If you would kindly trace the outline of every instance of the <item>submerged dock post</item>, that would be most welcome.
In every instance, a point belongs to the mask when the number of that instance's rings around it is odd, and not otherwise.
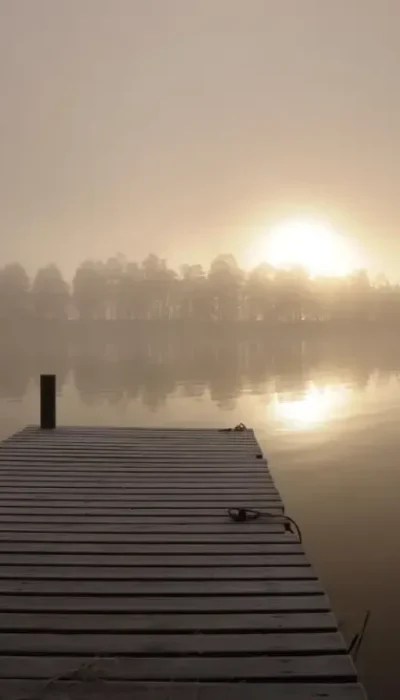
[[[43,430],[52,430],[56,428],[56,375],[40,375],[40,428]]]

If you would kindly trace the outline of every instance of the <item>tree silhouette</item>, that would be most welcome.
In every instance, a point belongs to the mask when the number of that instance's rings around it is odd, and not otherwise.
[[[209,288],[213,298],[213,315],[215,320],[220,321],[237,321],[241,316],[240,312],[242,305],[242,288],[244,280],[244,273],[239,267],[233,255],[219,255],[212,261],[209,272],[208,277]]]
[[[37,318],[60,319],[66,319],[68,315],[69,297],[69,288],[60,271],[55,265],[50,265],[43,268],[39,269],[34,279],[31,292],[33,312]]]
[[[73,299],[77,314],[80,319],[85,320],[105,319],[107,306],[107,281],[103,262],[84,261],[77,269],[72,283],[73,293]]]
[[[30,283],[29,278],[24,268],[19,263],[6,265],[0,272],[0,317],[5,318],[25,318],[29,314],[30,308],[30,299],[29,295],[30,287]]]

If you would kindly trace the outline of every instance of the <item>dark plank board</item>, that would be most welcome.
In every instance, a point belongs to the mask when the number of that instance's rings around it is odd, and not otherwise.
[[[177,658],[142,658],[99,659],[96,663],[98,677],[126,680],[189,680],[195,678],[199,680],[249,680],[254,679],[267,680],[318,680],[351,682],[356,680],[355,668],[347,655],[327,655],[325,656],[244,657],[234,658],[195,657]],[[0,658],[0,678],[41,678],[45,680],[74,672],[85,663],[93,662],[93,658],[73,657],[39,657],[5,656]]]
[[[240,553],[244,547],[253,553],[278,553],[282,551],[300,554],[303,550],[295,535],[286,533],[269,534],[236,532],[215,534],[182,532],[181,534],[164,532],[149,534],[141,532],[133,533],[97,533],[88,532],[34,531],[4,531],[0,532],[0,551],[28,551],[25,547],[26,542],[38,547],[55,545],[58,551],[68,551],[63,547],[71,547],[72,551],[83,551],[82,547],[90,546],[87,551],[96,552],[98,547],[109,547],[118,552],[122,551],[121,547],[135,547],[135,551],[139,551],[141,547],[161,548],[164,553],[170,550],[177,553],[194,547],[200,552],[200,547],[207,548],[207,551],[215,553],[220,550],[226,553]]]
[[[200,581],[186,580],[177,581],[164,579],[152,581],[124,580],[75,580],[69,578],[65,580],[18,578],[12,579],[0,579],[0,595],[19,595],[74,596],[131,597],[135,596],[177,596],[183,598],[190,596],[262,596],[323,595],[323,590],[321,584],[317,579],[299,580],[284,579],[268,580],[217,580],[213,579]]]
[[[247,523],[243,524],[235,523],[226,518],[211,518],[196,520],[184,518],[170,518],[166,517],[149,519],[137,518],[117,522],[103,521],[97,518],[83,520],[74,518],[70,518],[68,523],[59,523],[52,518],[39,522],[18,519],[14,521],[5,521],[0,517],[0,532],[41,532],[96,533],[110,534],[114,533],[129,534],[152,533],[175,534],[181,535],[190,534],[213,535],[217,536],[224,534],[238,537],[241,533],[247,536],[254,535],[264,535],[272,533],[283,534],[285,530],[282,517],[260,523]]]
[[[242,465],[237,468],[226,468],[208,463],[207,467],[200,465],[192,465],[192,469],[187,467],[187,460],[180,465],[176,461],[172,465],[148,463],[141,465],[132,463],[125,465],[114,461],[104,465],[97,461],[92,464],[86,461],[80,462],[74,459],[68,460],[62,465],[51,459],[48,464],[31,462],[27,459],[22,465],[9,461],[5,464],[0,466],[0,478],[9,477],[13,475],[29,477],[50,476],[54,478],[69,478],[75,474],[87,479],[92,478],[132,478],[150,480],[155,475],[166,481],[171,479],[184,480],[184,474],[190,475],[194,482],[200,480],[206,485],[205,477],[209,477],[227,484],[229,480],[249,483],[249,479],[258,479],[264,482],[273,484],[271,473],[265,467],[264,471],[259,465]],[[186,477],[186,484],[190,485],[191,481]]]
[[[273,555],[294,555],[303,556],[303,549],[299,543],[267,544],[238,544],[234,542],[217,544],[213,542],[204,544],[192,543],[182,544],[162,542],[158,544],[146,543],[138,543],[124,544],[112,542],[107,543],[91,542],[58,542],[53,535],[53,540],[49,542],[14,541],[5,542],[0,536],[0,556],[7,553],[18,554],[42,554],[105,555],[110,558],[116,555],[141,556],[162,556],[173,555],[173,557],[184,555],[192,556],[201,555],[243,556],[256,555],[263,557]]]
[[[145,507],[133,506],[127,509],[115,508],[71,507],[60,508],[48,506],[44,507],[4,507],[0,508],[0,521],[12,518],[29,521],[39,518],[54,517],[67,521],[69,516],[76,520],[90,518],[95,519],[96,517],[104,522],[108,520],[118,522],[124,521],[129,522],[129,517],[149,518],[156,522],[156,518],[162,516],[174,518],[184,517],[191,520],[200,520],[204,517],[213,517],[221,520],[227,516],[227,506],[215,507],[210,506],[201,508],[197,507]],[[269,505],[264,509],[272,514],[280,515],[284,506]],[[232,507],[243,505],[233,502]]]
[[[0,617],[0,628],[3,632],[17,630],[23,630],[55,632],[59,631],[90,632],[138,632],[142,631],[165,632],[220,632],[224,630],[250,632],[257,630],[265,632],[282,630],[287,631],[337,631],[337,625],[333,615],[327,612],[287,613],[220,613],[160,614],[144,614],[114,613],[110,615],[93,613],[89,614],[67,613],[9,613],[1,612]]]
[[[190,491],[180,493],[173,490],[153,493],[151,489],[144,492],[134,488],[117,491],[110,489],[103,489],[103,493],[94,485],[89,492],[69,492],[63,489],[53,489],[49,491],[27,493],[15,491],[10,492],[1,488],[0,497],[0,505],[13,506],[27,503],[30,505],[34,503],[49,503],[57,504],[61,501],[63,505],[73,502],[96,503],[117,504],[128,508],[132,503],[143,502],[149,504],[153,502],[216,503],[231,503],[233,499],[250,503],[265,502],[281,502],[280,496],[275,492],[258,491],[245,493],[238,490],[233,492],[213,491],[206,493],[200,493],[195,488]]]
[[[34,510],[45,510],[49,508],[66,511],[82,508],[87,512],[102,510],[106,516],[110,511],[118,513],[124,510],[144,510],[160,508],[166,509],[191,509],[195,510],[204,509],[208,510],[215,509],[221,510],[229,508],[233,505],[245,503],[254,508],[279,508],[283,505],[280,497],[250,498],[243,496],[237,500],[233,497],[221,497],[213,500],[207,497],[200,498],[195,496],[179,498],[175,500],[174,497],[158,498],[146,496],[141,498],[136,495],[129,499],[125,497],[124,501],[110,497],[101,499],[89,496],[84,499],[74,499],[42,498],[16,500],[0,498],[0,512],[11,512],[15,509]]]
[[[60,478],[56,477],[52,474],[47,477],[35,474],[25,477],[16,475],[7,477],[7,479],[0,479],[0,488],[8,489],[10,487],[18,489],[19,484],[23,489],[27,483],[35,489],[40,490],[46,488],[60,490],[75,488],[81,490],[79,491],[97,489],[99,493],[105,490],[136,490],[137,492],[168,488],[172,491],[183,494],[192,489],[200,489],[206,481],[211,492],[223,491],[227,493],[236,492],[245,494],[253,491],[279,493],[276,488],[265,480],[251,480],[251,485],[249,489],[249,478],[245,481],[236,481],[231,478],[222,480],[207,477],[199,480],[190,479],[190,487],[188,487],[188,479],[180,479],[162,477],[158,479],[150,474],[149,478],[140,479],[133,475],[122,478],[111,475],[104,478],[97,475],[90,477],[80,476],[74,477],[66,474]]]
[[[124,580],[199,580],[233,580],[312,579],[317,577],[311,566],[279,567],[252,567],[248,566],[231,568],[227,567],[193,567],[189,569],[184,567],[118,567],[52,566],[17,565],[0,568],[0,579],[10,578],[27,579],[59,579]]]
[[[165,683],[155,682],[115,682],[102,679],[98,681],[86,681],[85,684],[57,681],[46,685],[45,696],[46,700],[103,700],[303,700],[367,700],[362,687],[356,683],[303,682],[299,683],[273,682],[239,683],[177,682],[169,681]],[[40,698],[43,693],[43,681],[3,680],[0,684],[0,695],[11,700],[31,698]]]
[[[13,566],[41,566],[46,567],[50,566],[57,567],[75,566],[96,567],[131,567],[135,568],[146,567],[173,567],[182,568],[198,567],[211,568],[216,567],[241,568],[269,566],[276,567],[303,567],[310,566],[304,554],[255,555],[251,554],[238,556],[229,554],[204,555],[200,554],[186,555],[155,555],[150,554],[146,555],[138,554],[130,555],[126,554],[122,555],[116,554],[112,555],[94,554],[47,554],[39,553],[35,554],[17,553],[0,553],[0,567]]]
[[[90,598],[74,596],[70,597],[62,596],[25,596],[21,594],[12,596],[4,596],[0,595],[0,612],[42,612],[53,613],[76,612],[90,613],[94,612],[106,614],[111,613],[148,613],[167,612],[172,614],[193,613],[243,613],[266,612],[330,612],[330,603],[326,595],[304,596],[223,596],[187,597],[183,599],[175,597],[100,597]]]
[[[214,472],[192,475],[182,476],[182,471],[174,474],[152,470],[151,468],[146,472],[139,474],[133,471],[129,471],[123,474],[113,469],[103,472],[96,470],[90,473],[80,469],[76,471],[67,468],[60,473],[51,468],[46,472],[35,470],[31,472],[20,473],[12,468],[5,477],[0,471],[0,481],[6,487],[18,488],[19,484],[39,488],[43,486],[52,488],[62,486],[68,487],[103,486],[112,488],[139,487],[150,489],[157,488],[163,489],[165,487],[174,490],[176,487],[194,489],[206,486],[211,490],[217,488],[235,490],[242,490],[242,486],[248,490],[262,488],[268,490],[277,490],[271,478],[263,475],[257,476],[253,474],[241,475],[239,479],[230,474],[226,475]]]
[[[70,634],[33,633],[0,633],[0,654],[36,654],[51,655],[62,654],[112,656],[146,656],[157,657],[165,655],[174,656],[206,655],[211,656],[221,654],[225,656],[237,656],[241,654],[267,655],[293,655],[346,653],[346,649],[341,635],[336,632],[312,633],[281,633],[215,634],[135,635],[123,634],[101,635],[86,633]]]
[[[49,496],[56,494],[85,498],[87,492],[96,492],[99,496],[110,495],[122,496],[126,498],[127,494],[149,495],[154,496],[159,495],[164,496],[174,494],[183,498],[187,495],[194,494],[201,496],[215,497],[234,494],[245,494],[249,496],[266,495],[271,494],[275,495],[280,494],[275,486],[263,483],[254,485],[245,482],[240,487],[226,480],[215,484],[214,482],[210,484],[186,482],[171,483],[168,479],[159,484],[153,481],[139,480],[134,477],[117,485],[102,481],[95,477],[86,484],[77,484],[73,481],[52,481],[49,485],[34,482],[19,486],[14,483],[0,482],[2,498],[12,498],[16,495],[23,497],[35,497],[39,495]]]
[[[128,515],[98,514],[79,511],[74,513],[61,512],[56,509],[52,512],[47,509],[45,513],[35,512],[19,509],[9,513],[0,512],[0,528],[2,528],[1,523],[26,523],[30,529],[29,523],[60,523],[81,525],[90,524],[101,524],[107,532],[110,524],[138,525],[142,523],[156,524],[165,523],[193,524],[206,523],[218,525],[223,525],[229,519],[224,508],[221,512],[209,510],[198,510],[194,513],[188,509],[177,509],[173,510],[163,509],[154,509],[145,511],[131,510]],[[279,516],[281,509],[267,509]],[[273,521],[279,523],[285,522],[283,518],[278,517]],[[261,530],[264,531],[261,525]]]

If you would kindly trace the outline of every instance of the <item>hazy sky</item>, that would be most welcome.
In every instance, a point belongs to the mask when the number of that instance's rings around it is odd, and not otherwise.
[[[173,265],[188,260],[207,262],[217,252],[234,252],[242,263],[253,236],[271,220],[307,209],[331,217],[338,229],[352,236],[375,259],[375,266],[400,277],[400,0],[0,0],[0,264],[18,258],[31,269],[55,259],[68,275],[79,260],[86,257],[102,258],[120,251],[133,258],[141,258],[151,250],[168,257]]]

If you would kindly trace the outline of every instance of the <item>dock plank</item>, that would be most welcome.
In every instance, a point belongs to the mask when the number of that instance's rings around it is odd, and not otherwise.
[[[111,597],[111,596],[91,598],[75,596],[49,596],[39,595],[32,597],[21,594],[5,596],[0,595],[0,612],[46,612],[58,613],[62,612],[111,613],[146,613],[167,612],[175,614],[205,612],[203,613],[268,612],[329,612],[331,605],[326,595],[258,596],[194,596],[188,597],[183,600],[172,596],[156,597]]]
[[[253,567],[308,567],[309,563],[304,554],[255,555],[251,554],[242,555],[224,554],[193,554],[168,555],[140,554],[125,555],[113,554],[70,554],[38,553],[32,554],[11,552],[0,554],[0,567],[13,566],[26,566],[49,567],[84,566],[88,568],[107,567],[118,569],[122,567],[140,568],[145,567],[161,567],[178,568],[202,567],[206,569],[215,567],[231,569],[236,566],[240,571],[244,568]]]
[[[182,567],[147,567],[143,566],[139,567],[71,566],[39,566],[23,564],[19,566],[15,565],[0,568],[0,579],[12,578],[37,579],[59,579],[126,580],[185,580],[236,580],[309,579],[315,579],[316,575],[311,566],[275,566],[253,567],[249,566],[235,567],[193,567],[189,569]]]
[[[67,510],[83,508],[88,512],[101,510],[105,515],[109,512],[118,512],[126,510],[161,509],[175,510],[188,509],[196,511],[204,509],[208,511],[216,509],[222,511],[244,501],[250,507],[258,509],[276,509],[282,507],[282,502],[280,498],[260,497],[253,499],[245,498],[237,499],[230,497],[215,499],[196,499],[192,497],[174,500],[174,497],[157,499],[147,496],[143,498],[134,495],[131,500],[105,499],[92,498],[80,499],[28,499],[16,500],[0,498],[0,512],[11,512],[11,509],[22,509],[27,510],[36,509],[45,510],[49,508]]]
[[[242,546],[246,547],[245,551],[257,553],[278,553],[282,548],[293,553],[303,552],[303,547],[299,544],[296,535],[286,533],[234,533],[184,532],[180,533],[168,531],[149,533],[141,531],[116,533],[87,531],[83,528],[81,532],[69,531],[36,531],[4,530],[0,531],[0,551],[23,551],[18,549],[26,546],[57,545],[57,551],[66,551],[62,547],[70,547],[75,551],[84,551],[80,548],[89,545],[89,552],[95,552],[97,547],[104,547],[114,543],[113,550],[118,551],[120,547],[128,545],[138,547],[146,545],[152,548],[162,546],[164,554],[171,550],[177,553],[183,548],[202,547],[209,553],[215,553],[221,550],[228,553],[232,550],[236,553],[240,553]]]
[[[158,682],[140,682],[134,681],[124,682],[101,679],[100,681],[86,681],[84,685],[76,681],[72,684],[68,681],[55,681],[46,687],[46,700],[107,700],[167,700],[250,700],[270,700],[340,700],[366,700],[366,696],[360,683],[319,683],[311,682],[293,683],[279,682],[259,683],[245,682],[241,683],[177,682],[171,681],[166,684]],[[39,697],[43,689],[43,681],[25,680],[2,680],[0,684],[0,694],[7,699]]]
[[[356,681],[356,674],[350,658],[345,655],[317,655],[319,656],[249,657],[245,656],[232,658],[217,657],[146,658],[104,658],[96,660],[96,668],[98,677],[123,680],[189,680],[194,677],[198,680],[238,680],[243,681],[255,679],[266,680],[321,680],[341,682]],[[93,658],[73,657],[48,657],[0,656],[0,677],[5,678],[41,678],[46,680],[55,676],[67,675],[79,668],[85,662],[89,665]]]
[[[192,655],[215,656],[222,655],[227,656],[250,655],[293,655],[346,653],[346,647],[340,634],[336,632],[294,633],[279,634],[275,633],[222,634],[152,634],[105,634],[79,633],[57,634],[38,632],[25,632],[21,633],[0,633],[0,654],[24,654],[65,655],[70,654],[105,656],[109,655],[128,656],[187,656]]]
[[[302,545],[290,541],[279,544],[267,544],[263,542],[258,544],[244,543],[236,543],[233,539],[231,542],[215,543],[215,538],[210,542],[203,543],[189,542],[185,544],[167,541],[162,541],[157,544],[153,543],[144,543],[96,542],[92,541],[82,542],[71,541],[71,536],[65,541],[56,540],[54,535],[48,535],[53,539],[46,541],[34,542],[25,537],[19,542],[17,538],[4,542],[4,533],[0,535],[0,555],[7,553],[42,554],[72,554],[79,555],[83,554],[94,555],[99,554],[111,557],[118,555],[126,555],[130,557],[141,555],[157,555],[161,556],[172,555],[220,555],[224,556],[253,555],[264,557],[270,555],[296,555],[303,556]]]
[[[52,519],[37,522],[17,519],[16,521],[3,521],[0,528],[0,532],[43,532],[91,533],[106,534],[119,533],[127,535],[156,533],[161,534],[197,535],[201,534],[218,536],[223,534],[233,536],[242,534],[248,536],[261,536],[273,533],[284,535],[285,531],[282,519],[278,518],[271,520],[243,525],[231,522],[227,518],[223,521],[219,518],[210,518],[198,520],[189,520],[182,518],[167,518],[163,517],[148,519],[138,518],[114,522],[108,519],[105,523],[97,518],[93,519],[72,519],[68,522],[56,522]]]
[[[232,613],[188,613],[172,614],[155,612],[150,614],[128,614],[113,613],[112,615],[93,613],[87,614],[69,613],[17,613],[0,612],[0,627],[1,631],[24,630],[55,632],[59,631],[92,632],[137,632],[141,631],[178,632],[243,631],[261,630],[265,632],[282,630],[295,632],[304,630],[325,631],[336,631],[337,627],[334,617],[331,613],[310,611],[306,613],[283,612],[279,613],[248,612]]]
[[[305,579],[233,580],[182,580],[119,580],[52,579],[0,578],[0,595],[18,595],[74,596],[130,597],[135,596],[176,596],[182,598],[182,605],[187,596],[244,596],[323,595],[323,589],[320,582],[316,579]]]

